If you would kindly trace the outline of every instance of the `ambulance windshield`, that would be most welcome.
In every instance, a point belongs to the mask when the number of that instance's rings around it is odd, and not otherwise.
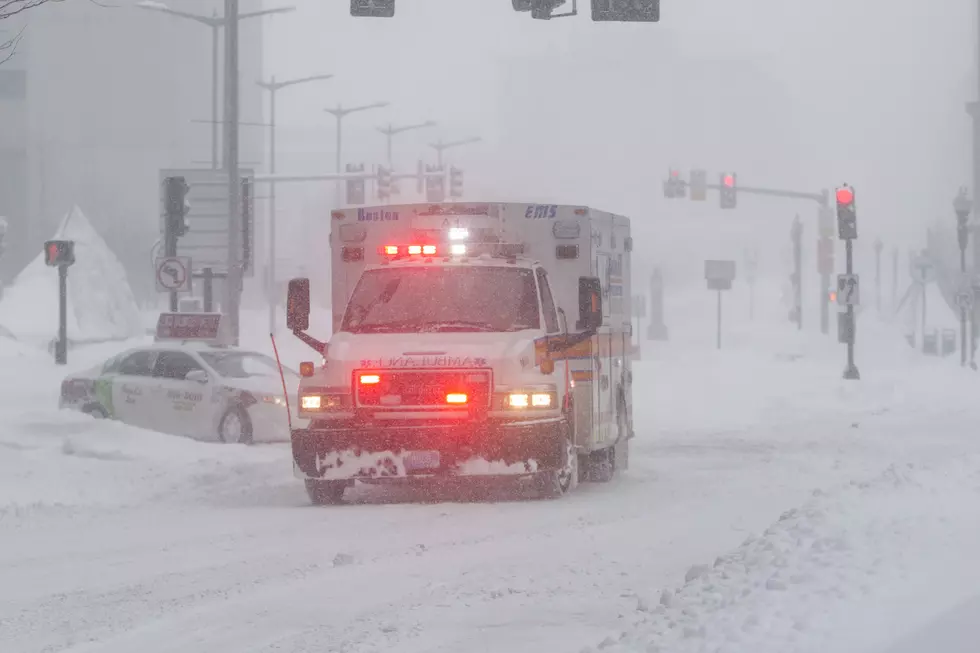
[[[366,272],[359,281],[350,301],[340,330],[355,333],[480,332],[497,332],[539,328],[539,303],[533,270],[511,267],[432,267],[428,268],[379,269]]]

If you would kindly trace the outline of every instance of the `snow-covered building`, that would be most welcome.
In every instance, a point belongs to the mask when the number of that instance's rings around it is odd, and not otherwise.
[[[212,30],[203,24],[137,7],[137,0],[124,0],[107,5],[89,2],[50,3],[0,24],[8,36],[25,27],[16,55],[0,67],[0,214],[8,217],[7,252],[0,264],[0,280],[8,281],[39,252],[42,241],[53,232],[62,216],[76,203],[85,207],[126,269],[135,293],[145,296],[154,293],[150,253],[158,231],[159,194],[158,175],[161,167],[211,167],[211,124],[211,110]],[[251,82],[262,75],[262,19],[241,21],[241,122],[262,122],[264,92]],[[263,128],[242,127],[242,162],[260,168],[267,134]],[[222,13],[223,0],[167,0],[169,8],[207,16]],[[261,8],[262,0],[241,0],[242,12]]]

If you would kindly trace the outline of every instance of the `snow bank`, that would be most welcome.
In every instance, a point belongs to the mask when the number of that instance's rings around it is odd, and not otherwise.
[[[608,637],[589,650],[607,653],[657,652],[686,653],[778,653],[875,652],[931,616],[944,612],[974,592],[980,571],[974,556],[980,541],[980,516],[975,508],[980,491],[980,461],[973,459],[950,467],[890,466],[878,477],[827,492],[816,491],[809,503],[785,513],[761,535],[749,537],[740,547],[708,564],[691,567],[682,586],[639,600],[632,628]]]
[[[139,309],[128,283],[124,268],[78,207],[74,207],[65,217],[53,238],[74,240],[76,262],[70,269],[68,281],[68,337],[72,340],[123,339],[140,335],[143,330]],[[58,272],[45,264],[42,252],[17,276],[0,301],[0,323],[24,342],[46,345],[56,335],[58,322]]]

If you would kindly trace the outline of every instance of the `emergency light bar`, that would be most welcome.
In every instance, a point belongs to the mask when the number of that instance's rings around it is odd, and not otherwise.
[[[524,253],[524,244],[496,243],[468,243],[455,242],[447,244],[420,244],[398,245],[385,245],[379,248],[379,254],[389,259],[393,259],[420,256],[426,257],[443,256],[475,256],[486,254],[496,257],[514,258]]]

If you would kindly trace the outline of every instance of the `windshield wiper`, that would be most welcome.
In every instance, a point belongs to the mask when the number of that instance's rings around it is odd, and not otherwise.
[[[422,332],[437,332],[449,330],[495,332],[499,330],[488,322],[460,320],[453,320],[444,322],[428,323],[423,326]]]
[[[404,333],[421,331],[421,323],[414,321],[395,321],[397,322],[374,323],[354,325],[348,326],[346,330],[352,333]]]

